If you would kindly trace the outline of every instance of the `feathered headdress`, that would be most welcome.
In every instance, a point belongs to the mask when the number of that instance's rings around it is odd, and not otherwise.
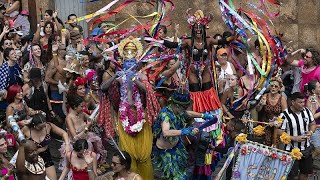
[[[97,72],[96,71],[92,69],[89,69],[85,71],[87,81],[89,82],[87,83],[91,83],[92,81],[96,81],[97,79]]]
[[[210,14],[206,16],[204,16],[204,14],[201,10],[197,10],[193,15],[190,13],[191,9],[190,7],[186,12],[187,17],[187,21],[191,28],[194,24],[208,25],[208,23],[212,21],[213,16],[214,15]]]

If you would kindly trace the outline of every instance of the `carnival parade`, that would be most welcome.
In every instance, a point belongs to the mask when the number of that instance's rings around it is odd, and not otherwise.
[[[194,1],[166,0],[53,0],[0,0],[0,111],[0,150],[1,180],[154,180],[297,180],[318,179],[320,152],[320,55],[317,48],[308,46],[308,39],[298,38],[306,42],[304,47],[297,46],[291,38],[285,38],[287,29],[278,28],[290,2],[277,0],[198,0]],[[314,1],[303,1],[311,6]],[[223,23],[216,27],[218,18]],[[186,28],[180,27],[183,20]]]

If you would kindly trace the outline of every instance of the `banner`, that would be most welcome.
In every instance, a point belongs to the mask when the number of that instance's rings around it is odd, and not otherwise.
[[[284,151],[266,146],[255,142],[248,141],[247,143],[241,145],[238,156],[237,160],[233,168],[233,172],[232,179],[235,180],[279,180],[286,180],[289,173],[294,162],[294,161],[289,152]]]

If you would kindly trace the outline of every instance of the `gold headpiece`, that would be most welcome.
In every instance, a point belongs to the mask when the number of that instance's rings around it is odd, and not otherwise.
[[[138,39],[131,36],[127,37],[129,38],[124,39],[119,43],[118,50],[121,57],[123,57],[125,56],[123,52],[125,51],[123,50],[137,50],[137,54],[135,58],[139,57],[141,56],[143,51],[143,47],[141,43]]]

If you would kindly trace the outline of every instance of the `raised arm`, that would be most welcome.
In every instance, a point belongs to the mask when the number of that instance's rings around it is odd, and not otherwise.
[[[299,49],[291,53],[288,53],[287,62],[289,64],[293,66],[298,67],[299,65],[299,60],[296,60],[291,57],[298,53],[301,52],[299,53],[303,53],[306,51],[303,49]]]
[[[52,60],[53,60],[54,67],[58,72],[64,76],[65,76],[66,73],[63,68],[59,63],[57,51],[58,51],[58,45],[59,44],[55,43],[53,44],[52,45],[52,52],[53,56]],[[57,84],[58,86],[58,81]],[[47,79],[47,76],[46,77]]]
[[[162,76],[165,76],[167,79],[173,75],[179,68],[181,64],[180,60],[178,59],[172,67],[164,71],[163,70]]]
[[[26,173],[25,162],[25,143],[21,143],[19,146],[19,150],[16,162],[17,173],[20,174],[24,174]]]
[[[117,76],[116,75],[112,76],[108,75],[110,74],[104,73],[103,78],[103,82],[102,82],[100,87],[103,92],[106,92],[111,85],[114,80],[115,80]]]
[[[1,42],[3,38],[9,31],[9,26],[5,25],[7,26],[4,26],[3,30],[0,35],[0,40]]]
[[[6,9],[6,14],[9,14],[15,11],[19,11],[20,7],[20,1],[15,1],[11,6]]]
[[[59,23],[61,22],[58,21],[57,14],[58,16],[58,11],[55,11],[53,14],[53,18],[57,29],[56,30],[59,34],[61,31],[62,28],[63,30],[63,25]]]
[[[37,27],[37,29],[34,35],[34,37],[32,43],[39,43],[40,41],[40,37],[41,39],[40,35],[41,27],[44,27],[44,22],[42,19]]]
[[[63,138],[64,141],[66,146],[69,146],[70,144],[69,138],[67,132],[60,128],[54,124],[53,123],[49,123],[49,124],[51,127],[51,131],[56,134]]]

